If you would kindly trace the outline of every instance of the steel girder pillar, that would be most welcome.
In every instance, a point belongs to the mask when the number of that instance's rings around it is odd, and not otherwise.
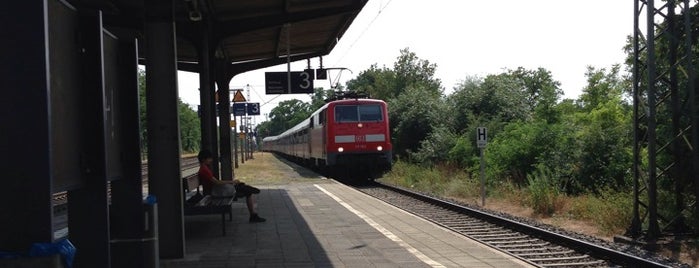
[[[216,112],[216,84],[215,77],[216,63],[214,59],[212,61],[215,49],[211,49],[209,56],[209,87],[211,91],[210,100],[212,104],[211,109],[212,109],[209,115],[210,117],[209,119],[212,125],[212,134],[211,132],[212,140],[212,144],[214,160],[212,164],[212,172],[220,177],[220,163],[219,140],[220,140],[217,129],[217,125],[216,121],[218,116]]]
[[[699,152],[696,148],[699,143],[697,117],[694,58],[692,52],[692,46],[696,45],[692,37],[693,24],[690,0],[671,0],[660,2],[657,7],[655,0],[637,0],[634,5],[634,33],[633,37],[634,55],[633,81],[634,121],[634,159],[633,164],[634,186],[634,198],[633,219],[629,232],[632,236],[638,236],[645,232],[648,238],[655,239],[662,231],[685,232],[685,226],[682,211],[690,207],[690,202],[683,197],[692,195],[686,191],[686,185],[694,184],[694,201],[699,197]],[[670,206],[659,207],[658,202],[659,190],[675,196],[674,207]],[[641,20],[646,22],[645,31],[641,29]],[[658,181],[665,188],[658,189]],[[699,214],[695,207],[695,217]],[[642,194],[647,193],[647,200]]]
[[[3,193],[0,198],[0,251],[26,251],[34,242],[52,242],[54,238],[54,211],[52,205],[52,197],[54,185],[54,166],[57,157],[72,156],[56,150],[52,127],[56,108],[62,109],[62,105],[53,103],[52,96],[57,90],[51,81],[53,77],[50,59],[54,54],[53,48],[62,48],[49,36],[53,25],[48,22],[54,11],[47,7],[51,1],[22,1],[13,3],[12,8],[0,8],[0,15],[4,20],[14,22],[0,27],[0,35],[13,38],[6,38],[2,47],[5,52],[0,53],[0,60],[5,66],[0,74],[0,83],[6,93],[0,100],[0,122],[3,126],[0,136],[0,165],[3,172]],[[70,52],[74,46],[58,52]],[[62,17],[63,22],[70,21]],[[78,83],[69,83],[71,87]]]
[[[145,19],[146,69],[146,95],[148,142],[148,171],[149,193],[155,195],[158,205],[158,228],[160,234],[166,234],[159,237],[159,255],[163,258],[183,258],[185,253],[182,186],[181,181],[179,121],[178,116],[178,95],[176,53],[176,40],[174,16],[174,0],[153,0],[145,2],[146,15]]]
[[[68,202],[70,239],[74,241],[76,248],[84,249],[84,254],[76,255],[75,267],[110,267],[110,247],[108,198],[107,193],[108,165],[107,129],[117,131],[106,124],[109,118],[114,115],[106,102],[108,95],[113,97],[114,90],[107,80],[110,73],[106,73],[107,61],[114,51],[105,52],[104,47],[107,41],[115,42],[114,38],[104,35],[101,12],[96,16],[85,15],[80,18],[80,28],[82,41],[82,74],[83,86],[82,90],[84,103],[81,127],[88,132],[82,134],[84,146],[80,153],[85,155],[86,166],[83,171],[84,183],[82,187],[68,191]],[[115,66],[109,66],[110,70]]]
[[[199,44],[199,58],[200,98],[200,104],[201,144],[201,148],[211,151],[214,155],[214,159],[212,171],[218,177],[219,172],[217,141],[218,135],[216,129],[215,96],[215,89],[212,82],[211,75],[212,64],[210,59],[213,53],[210,45],[211,38],[209,22],[206,18],[200,25],[202,34]]]
[[[121,159],[120,174],[121,178],[111,182],[110,228],[112,241],[111,246],[111,267],[124,267],[142,262],[149,257],[144,255],[144,251],[140,246],[144,244],[143,239],[146,238],[144,233],[143,190],[143,181],[141,167],[140,121],[139,112],[138,73],[138,62],[137,41],[133,39],[129,40],[125,38],[119,40],[118,69],[118,83],[114,93],[118,101],[118,105],[112,105],[112,109],[119,111],[120,123],[119,147],[116,151]]]
[[[230,108],[231,102],[229,85],[231,78],[228,74],[229,61],[225,58],[216,58],[216,82],[218,86],[218,100],[219,120],[220,154],[221,180],[233,180],[234,174],[232,164],[231,139],[231,128],[230,124],[231,118]]]

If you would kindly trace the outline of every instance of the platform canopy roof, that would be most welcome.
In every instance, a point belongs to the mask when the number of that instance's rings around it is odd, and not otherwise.
[[[199,44],[208,28],[210,35],[210,46],[216,48],[214,57],[229,59],[231,64],[242,70],[251,70],[270,66],[286,62],[288,48],[294,61],[329,54],[368,0],[174,0],[177,35],[178,67],[183,70],[197,71],[199,58]],[[104,24],[107,29],[120,35],[143,37],[145,11],[144,2],[155,0],[69,0],[69,2],[79,8],[102,11]]]

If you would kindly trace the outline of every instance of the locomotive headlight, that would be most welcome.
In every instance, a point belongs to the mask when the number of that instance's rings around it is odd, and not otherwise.
[[[338,152],[343,152],[344,150],[344,148],[343,147],[339,147],[338,150]]]
[[[382,151],[383,149],[383,147],[381,146],[377,146],[377,151]]]
[[[358,128],[362,128],[363,126],[362,122],[361,124],[360,122],[357,126]]]

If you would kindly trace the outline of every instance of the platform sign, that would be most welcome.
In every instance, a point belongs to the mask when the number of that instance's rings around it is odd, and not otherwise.
[[[260,115],[260,104],[258,103],[247,103],[247,109],[246,107],[247,115]]]
[[[236,90],[236,92],[232,101],[235,102],[246,102],[246,100],[244,96],[243,95],[242,90]]]
[[[477,147],[480,148],[480,161],[481,183],[481,204],[484,208],[485,204],[485,193],[486,195],[485,188],[485,148],[487,144],[487,129],[484,127],[478,127],[477,130],[476,137]]]
[[[244,116],[246,112],[246,103],[234,103],[231,109],[232,114],[235,116]]]
[[[305,71],[300,72],[265,72],[265,94],[309,94],[314,92],[313,77],[315,76]],[[289,77],[291,82],[289,87]]]
[[[484,127],[478,127],[477,130],[477,138],[476,140],[478,149],[479,148],[485,148],[487,144],[487,129]]]

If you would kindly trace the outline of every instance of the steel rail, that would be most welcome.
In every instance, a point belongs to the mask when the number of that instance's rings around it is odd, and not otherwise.
[[[374,182],[376,186],[431,204],[489,222],[493,224],[514,230],[563,246],[573,249],[579,252],[584,252],[596,258],[603,259],[615,264],[636,267],[672,267],[667,265],[622,252],[589,242],[523,223],[486,212],[471,208],[448,201],[439,199],[420,193],[401,188]],[[527,260],[511,253],[505,252],[533,264],[531,260]],[[430,220],[436,223],[453,230],[453,229],[435,220]],[[489,245],[490,247],[498,248],[497,246]],[[534,264],[538,266],[541,264]]]

